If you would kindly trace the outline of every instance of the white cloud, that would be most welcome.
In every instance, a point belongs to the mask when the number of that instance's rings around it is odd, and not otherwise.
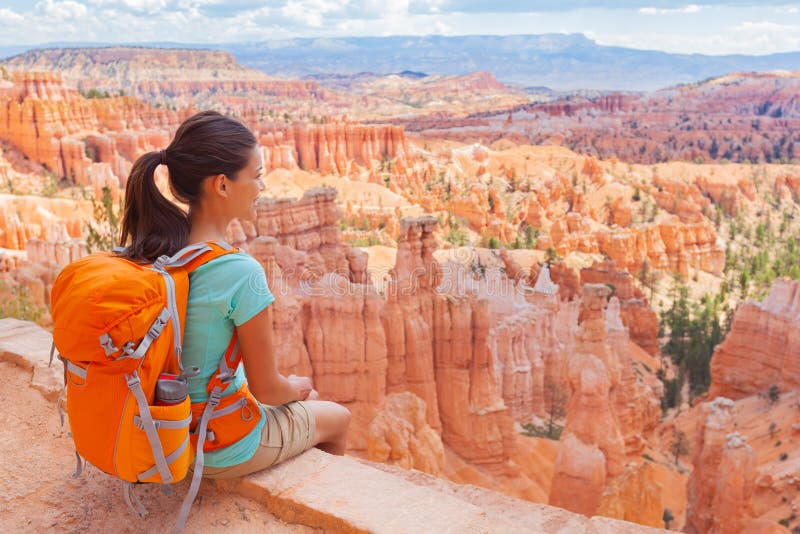
[[[55,0],[45,0],[36,3],[35,8],[38,12],[42,13],[46,16],[58,19],[75,19],[87,16],[87,7],[83,4],[70,0],[57,1]]]
[[[149,11],[166,8],[169,4],[169,0],[89,0],[89,4],[100,5],[111,5],[116,6],[123,5],[128,8],[137,11]],[[193,3],[198,3],[198,0],[193,0]]]
[[[798,49],[800,38],[800,24],[782,24],[766,21],[746,21],[739,24],[726,27],[717,28],[702,35],[667,33],[668,31],[630,34],[592,32],[590,36],[600,44],[652,50],[666,50],[677,53],[700,53],[720,55],[731,54],[768,54]]]
[[[130,9],[137,11],[150,13],[162,10],[168,6],[167,0],[121,0],[121,3]]]
[[[452,28],[443,21],[439,20],[434,23],[434,33],[442,35],[447,35],[452,34]]]
[[[324,15],[337,10],[342,5],[338,2],[323,0],[290,0],[280,9],[280,13],[285,17],[293,21],[301,26],[307,26],[313,28],[318,28],[322,27]]]
[[[0,8],[0,19],[4,22],[12,22],[16,23],[21,22],[25,19],[23,16],[10,9],[6,8]]]
[[[732,29],[739,31],[775,32],[787,32],[800,31],[800,25],[789,25],[766,21],[761,21],[757,22],[753,21],[746,21]]]
[[[638,13],[646,15],[664,15],[697,13],[701,10],[703,6],[691,4],[686,6],[678,8],[667,8],[645,7],[639,9]]]

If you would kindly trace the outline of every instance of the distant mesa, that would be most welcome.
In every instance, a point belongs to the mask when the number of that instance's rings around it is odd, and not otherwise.
[[[429,75],[428,74],[420,72],[413,71],[407,70],[405,70],[397,74],[400,76],[407,78],[417,79],[426,77]]]
[[[229,52],[241,65],[284,78],[302,78],[316,74],[340,74],[353,75],[364,72],[399,73],[407,69],[432,75],[463,75],[476,70],[489,70],[502,82],[531,87],[548,87],[558,91],[584,89],[599,90],[650,91],[683,83],[691,83],[735,71],[800,70],[800,51],[762,56],[679,54],[600,45],[581,34],[542,34],[538,35],[478,36],[402,36],[361,38],[293,39],[246,43],[229,43],[218,45],[181,44],[188,49],[203,48]],[[175,44],[148,43],[142,45],[154,48],[175,48]],[[19,53],[20,47],[0,48],[0,53]],[[434,46],[437,54],[429,54]]]

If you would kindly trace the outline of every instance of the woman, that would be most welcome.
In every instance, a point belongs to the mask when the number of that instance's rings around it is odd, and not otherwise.
[[[243,362],[223,397],[237,390],[245,381],[260,406],[258,426],[232,445],[205,453],[204,476],[215,478],[235,477],[258,471],[296,455],[314,446],[333,454],[344,455],[350,414],[346,408],[336,403],[318,400],[309,378],[293,376],[285,377],[278,372],[271,337],[273,296],[268,288],[263,268],[246,253],[233,253],[214,259],[191,273],[182,360],[185,368],[198,367],[201,373],[189,379],[189,392],[193,403],[207,401],[206,387],[234,333],[238,335]],[[253,133],[238,121],[212,111],[205,111],[192,116],[181,125],[166,150],[145,154],[134,163],[127,186],[120,244],[128,245],[125,256],[151,261],[164,254],[171,255],[190,243],[225,240],[225,230],[233,218],[254,219],[259,192],[263,190],[261,153]],[[175,197],[189,206],[188,214],[166,199],[155,186],[154,174],[158,165],[165,165],[169,172],[169,186]]]

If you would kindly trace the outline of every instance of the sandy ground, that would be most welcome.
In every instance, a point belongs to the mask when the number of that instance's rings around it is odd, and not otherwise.
[[[149,512],[143,520],[132,513],[123,500],[121,482],[91,466],[77,479],[70,478],[75,466],[74,449],[66,427],[61,428],[55,408],[36,391],[28,387],[30,376],[28,372],[9,363],[0,362],[0,402],[4,409],[0,411],[0,456],[3,460],[0,470],[0,532],[167,532],[172,527],[182,499],[188,488],[188,479],[176,485],[172,496],[164,496],[159,486],[147,485],[136,488],[136,492]],[[315,531],[307,527],[285,524],[270,514],[258,503],[240,496],[223,493],[208,481],[203,481],[184,532],[235,532],[306,533]]]

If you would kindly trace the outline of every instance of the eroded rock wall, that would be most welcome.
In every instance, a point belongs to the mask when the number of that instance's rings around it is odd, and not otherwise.
[[[800,282],[780,278],[774,282],[769,294],[761,303],[750,301],[744,303],[736,311],[730,332],[715,351],[711,361],[712,381],[709,392],[709,398],[726,397],[736,400],[757,393],[766,393],[773,384],[783,391],[800,387]]]

